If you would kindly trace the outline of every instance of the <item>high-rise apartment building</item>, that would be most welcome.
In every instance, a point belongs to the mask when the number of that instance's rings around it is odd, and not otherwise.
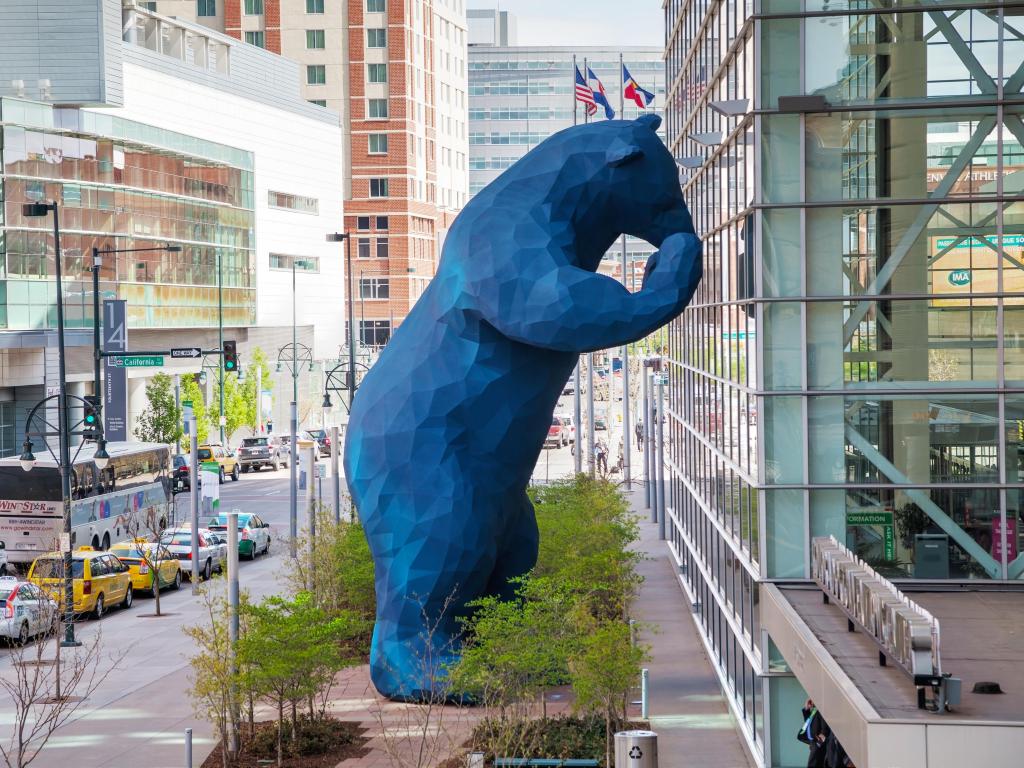
[[[668,536],[702,636],[754,757],[764,766],[807,765],[807,747],[795,738],[809,696],[858,766],[1011,765],[1018,760],[1024,724],[1024,698],[984,696],[972,683],[1001,679],[1007,691],[1014,680],[1005,654],[1022,613],[1024,449],[1024,272],[1024,122],[1024,8],[1020,2],[885,3],[863,0],[667,0],[666,9],[667,143],[684,171],[683,189],[704,244],[704,279],[689,308],[670,328],[667,467]],[[812,538],[832,535],[940,620],[943,669],[963,679],[963,701],[946,714],[918,708],[916,682],[894,666],[878,666],[878,649],[862,632],[848,632],[846,616],[809,583]]]
[[[155,0],[162,13],[182,15],[299,62],[304,72],[303,97],[341,115],[345,136],[346,175],[345,230],[352,234],[355,315],[358,343],[374,350],[384,345],[433,277],[446,230],[468,196],[467,93],[467,32],[465,0]]]

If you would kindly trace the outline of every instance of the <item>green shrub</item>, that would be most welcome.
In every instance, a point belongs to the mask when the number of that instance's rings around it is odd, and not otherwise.
[[[601,717],[594,715],[584,716],[562,716],[512,722],[489,718],[476,725],[471,736],[472,747],[487,752],[489,762],[496,757],[603,759],[605,754],[605,723]],[[497,754],[493,751],[497,741],[502,746],[498,749],[513,750],[516,754]]]
[[[300,757],[324,754],[357,741],[359,734],[353,725],[328,718],[320,719],[303,715],[298,718],[297,739],[292,739],[292,723],[287,720],[283,723],[284,757]],[[272,759],[276,758],[277,742],[277,730],[274,724],[260,724],[253,737],[243,748],[258,759]]]

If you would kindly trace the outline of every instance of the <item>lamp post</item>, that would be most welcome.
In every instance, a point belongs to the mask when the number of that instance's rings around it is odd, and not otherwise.
[[[293,306],[293,342],[279,349],[276,368],[279,373],[284,365],[290,369],[293,381],[293,399],[291,403],[289,464],[290,480],[290,504],[289,527],[291,541],[289,551],[290,556],[294,558],[296,554],[297,522],[297,431],[298,375],[299,369],[298,362],[308,363],[310,372],[314,367],[312,351],[308,346],[297,344],[295,326],[295,311]],[[293,263],[293,304],[294,306],[294,265]],[[290,359],[287,353],[290,348]],[[300,361],[299,355],[301,351],[302,357]]]
[[[182,246],[165,244],[164,246],[122,249],[111,248],[103,249],[92,247],[92,265],[90,270],[92,274],[93,296],[93,338],[94,348],[93,352],[94,362],[94,396],[101,397],[101,390],[100,372],[101,368],[100,313],[99,282],[99,273],[103,263],[103,256],[121,253],[127,253],[161,251],[169,253],[177,253],[182,251]]]
[[[354,319],[354,304],[351,255],[351,238],[349,233],[329,233],[326,237],[327,242],[346,242],[346,264],[345,268],[347,285],[346,292],[349,334],[348,333],[349,359],[348,387],[349,393],[349,410],[351,410],[351,405],[355,390],[356,366],[356,353]]]
[[[40,406],[56,397],[58,409],[57,433],[59,449],[58,463],[61,481],[62,504],[66,541],[62,542],[64,571],[65,629],[65,638],[62,644],[66,646],[76,646],[73,622],[74,614],[71,541],[71,483],[70,428],[66,386],[65,336],[63,305],[62,258],[60,243],[59,208],[57,201],[28,203],[23,205],[22,212],[24,217],[37,218],[53,213],[58,349],[58,394],[44,399],[33,408],[26,423],[24,449],[21,459],[22,468],[29,472],[36,463],[32,451],[31,434],[46,438],[52,436],[53,430],[48,428],[40,432],[32,433],[31,424]],[[83,421],[87,421],[91,415],[99,434],[99,447],[94,457],[100,469],[105,469],[107,457],[101,426],[90,403],[82,398],[77,398],[87,405]],[[48,440],[46,444],[50,451]]]

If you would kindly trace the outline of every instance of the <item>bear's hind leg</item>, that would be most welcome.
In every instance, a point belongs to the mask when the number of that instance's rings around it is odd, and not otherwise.
[[[458,698],[459,692],[447,692],[445,667],[458,659],[461,626],[458,619],[465,614],[466,603],[484,594],[496,557],[494,514],[484,510],[485,503],[478,499],[452,504],[450,499],[433,498],[427,508],[396,515],[393,507],[384,513],[394,521],[379,542],[371,542],[377,573],[377,618],[371,648],[371,676],[378,691],[392,700],[417,701]],[[387,543],[380,551],[373,545]],[[396,502],[414,504],[411,499]]]
[[[536,565],[539,538],[534,506],[524,491],[506,512],[506,524],[504,534],[498,543],[498,549],[494,567],[487,584],[487,594],[497,596],[505,600],[511,599],[515,595],[516,587],[511,581],[529,572]]]

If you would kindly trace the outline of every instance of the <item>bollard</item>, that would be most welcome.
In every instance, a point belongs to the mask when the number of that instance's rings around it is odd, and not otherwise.
[[[185,731],[185,768],[193,768],[192,751],[192,729],[188,727]]]
[[[655,732],[646,730],[619,731],[614,736],[615,746],[615,768],[658,768],[657,736]]]
[[[647,720],[649,715],[648,702],[649,680],[649,672],[648,668],[643,668],[641,675],[641,718]]]
[[[485,768],[486,762],[485,764],[486,753],[482,752],[470,752],[467,757],[467,768]]]
[[[331,451],[332,502],[335,523],[340,525],[341,519],[341,510],[340,469],[340,439],[338,426],[332,426],[330,431]]]
[[[239,637],[239,601],[240,595],[239,584],[238,521],[239,509],[234,509],[227,516],[228,554],[228,595],[229,623],[228,628],[230,651],[230,666],[231,680],[234,681],[236,674],[236,650]],[[231,755],[237,755],[239,750],[239,730],[240,714],[235,704],[232,705],[230,735],[229,733]],[[236,703],[237,697],[234,691],[235,683],[231,682],[232,690],[231,701]],[[255,560],[255,543],[252,556]]]

